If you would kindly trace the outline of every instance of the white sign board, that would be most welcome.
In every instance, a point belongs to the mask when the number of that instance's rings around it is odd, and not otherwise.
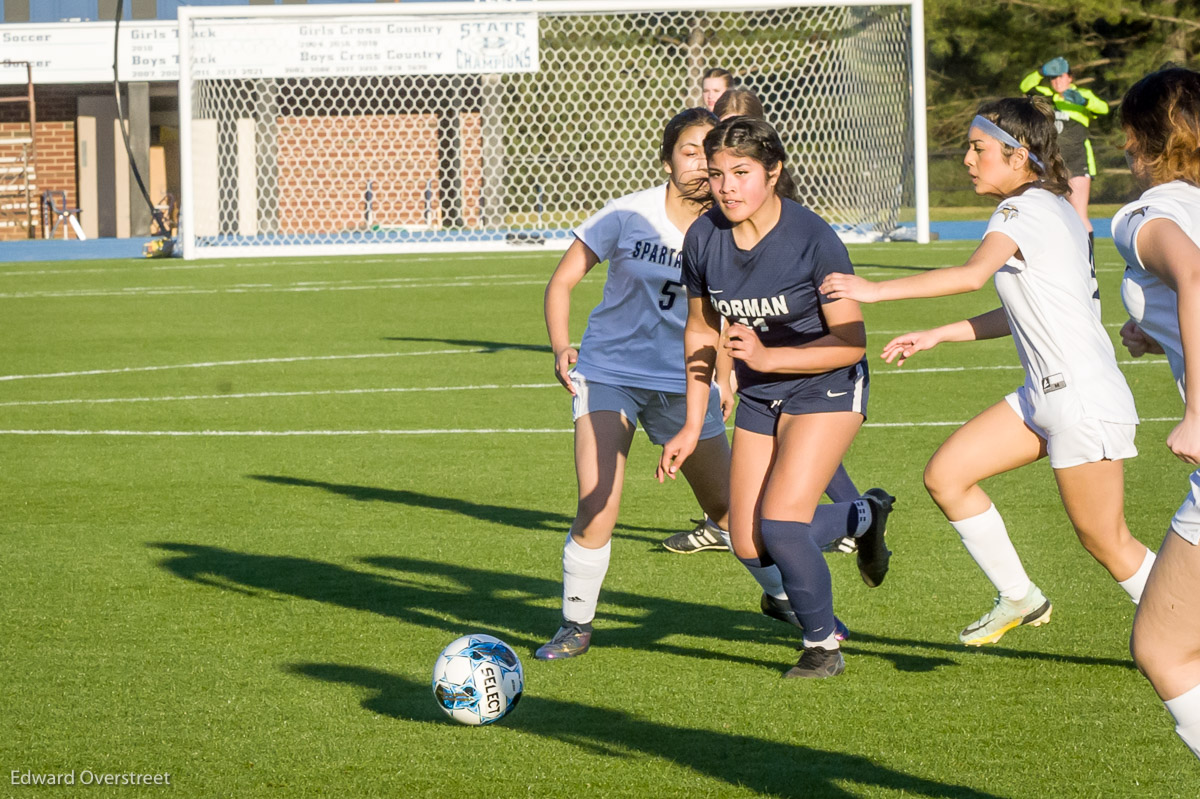
[[[311,77],[349,75],[418,75],[535,72],[538,68],[538,28],[536,14],[439,17],[367,17],[333,20],[313,18],[195,19],[191,46],[194,78]],[[32,62],[34,84],[107,82],[113,79],[113,24],[107,23],[0,24],[0,60]],[[169,21],[123,23],[120,28],[120,79],[124,81],[176,81],[179,76],[178,23]],[[0,84],[25,84],[27,71],[21,66],[0,66]]]
[[[0,60],[31,62],[34,84],[111,82],[113,78],[113,23],[57,23],[53,24],[0,24]],[[178,80],[178,52],[177,23],[170,21],[122,23],[120,30],[120,77],[122,81],[155,81]],[[25,67],[0,67],[0,84],[24,84],[27,79]]]
[[[300,19],[197,19],[191,42],[194,79],[218,78],[297,77],[356,75],[429,75],[482,73],[532,72],[538,69],[538,31],[536,15],[455,17],[363,17],[352,20]]]

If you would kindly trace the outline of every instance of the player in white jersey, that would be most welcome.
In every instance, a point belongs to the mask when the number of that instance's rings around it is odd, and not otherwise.
[[[1101,322],[1096,280],[1086,230],[1064,195],[1069,191],[1062,159],[1057,149],[1052,108],[1043,99],[1001,99],[982,106],[971,124],[965,161],[978,193],[1001,198],[981,244],[965,265],[874,284],[853,276],[831,275],[822,287],[830,297],[849,297],[863,302],[949,295],[978,290],[992,277],[1003,307],[970,319],[896,337],[884,347],[883,358],[899,363],[942,342],[979,340],[1012,335],[1026,376],[1024,385],[959,428],[932,456],[924,475],[926,487],[998,593],[993,609],[962,630],[959,640],[968,645],[992,644],[1015,626],[1048,622],[1053,606],[1028,577],[997,510],[978,483],[1048,456],[1065,509],[1083,545],[1137,603],[1155,556],[1128,531],[1123,514],[1123,459],[1136,455],[1134,435],[1138,421],[1132,395],[1116,363],[1113,347]]]
[[[1200,72],[1170,67],[1145,77],[1129,89],[1119,109],[1126,136],[1126,153],[1136,181],[1146,190],[1138,200],[1122,208],[1113,219],[1113,238],[1127,265],[1121,292],[1131,318],[1121,335],[1135,358],[1149,351],[1165,353],[1186,405],[1183,420],[1171,431],[1166,444],[1178,458],[1192,465],[1200,463],[1200,355]],[[1196,756],[1200,758],[1200,472],[1191,473],[1187,496],[1174,516],[1148,580],[1134,622],[1130,651],[1175,720],[1178,734]]]
[[[581,655],[589,648],[599,592],[609,564],[610,543],[619,508],[626,459],[639,420],[653,443],[662,444],[678,432],[686,416],[683,332],[687,302],[680,272],[684,233],[705,209],[709,197],[703,139],[717,120],[707,109],[694,108],[676,115],[666,126],[660,157],[669,178],[667,184],[616,199],[574,231],[576,238],[559,264],[546,289],[545,314],[558,379],[574,397],[575,459],[579,491],[577,513],[563,550],[563,622],[554,637],[534,653],[538,659],[553,660]],[[719,392],[712,393],[696,458],[683,473],[708,519],[704,524],[727,550],[730,450],[724,424],[733,403],[727,379]],[[569,324],[571,291],[593,267],[607,259],[609,264],[602,302],[591,312],[579,351],[570,345]],[[763,588],[760,607],[767,616],[800,625],[788,605],[777,567],[749,570]]]

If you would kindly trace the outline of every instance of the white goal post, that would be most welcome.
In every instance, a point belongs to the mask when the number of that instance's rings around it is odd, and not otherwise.
[[[181,164],[180,238],[186,258],[287,254],[298,255],[491,250],[568,245],[572,228],[611,199],[665,180],[657,154],[664,122],[682,109],[701,104],[701,74],[712,66],[726,69],[762,99],[768,119],[780,131],[804,202],[852,241],[915,237],[912,227],[899,228],[901,214],[915,214],[917,241],[929,241],[922,0],[514,0],[506,2],[179,7]]]

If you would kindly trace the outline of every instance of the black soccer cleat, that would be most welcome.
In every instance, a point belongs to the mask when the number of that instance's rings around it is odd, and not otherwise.
[[[874,488],[867,491],[863,498],[870,504],[872,511],[872,520],[869,527],[859,538],[859,545],[857,553],[857,562],[861,577],[868,587],[878,587],[883,581],[888,571],[891,552],[886,546],[885,537],[887,520],[896,499],[882,489]]]
[[[783,674],[783,678],[812,678],[816,679],[834,677],[843,673],[845,669],[845,662],[840,649],[829,650],[815,646],[804,649],[796,665]]]

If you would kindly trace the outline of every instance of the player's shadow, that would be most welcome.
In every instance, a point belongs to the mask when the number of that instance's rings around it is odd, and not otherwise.
[[[475,568],[468,565],[395,556],[378,556],[359,559],[368,570],[291,556],[246,553],[200,544],[161,542],[147,545],[169,553],[159,565],[183,579],[256,598],[295,597],[373,613],[458,637],[464,628],[503,631],[502,637],[530,654],[556,626],[558,614],[545,608],[546,599],[562,596],[560,580]],[[744,611],[711,604],[604,589],[596,639],[605,646],[659,652],[688,658],[746,664],[777,672],[790,665],[800,638],[794,627],[763,617],[749,598]],[[961,657],[976,656],[957,645],[879,636],[856,630],[845,647],[848,655],[877,657],[903,671],[925,672],[960,664]],[[1018,660],[1036,659],[1084,665],[1131,667],[1127,661],[1024,651],[993,646],[981,650],[977,655]],[[763,643],[779,645],[777,650],[762,658],[744,654],[748,648],[758,649]]]
[[[879,647],[895,647],[905,649],[919,648],[944,652],[964,657],[991,656],[1018,659],[1034,659],[1088,666],[1102,666],[1132,670],[1136,668],[1129,657],[1120,659],[1101,657],[1025,651],[992,645],[977,648],[951,642],[933,642],[916,639],[879,635],[858,631],[852,634],[852,642],[843,646],[846,653],[851,654],[859,651],[892,661],[899,671],[928,671],[930,663],[940,663],[959,665],[959,661],[936,657],[922,656],[914,660],[908,652],[895,652]],[[859,649],[862,644],[874,645],[869,651]]]
[[[526,351],[542,353],[552,353],[550,345],[538,345],[470,339],[460,339],[427,337],[385,336],[381,340],[426,343],[434,343],[473,348],[479,348],[491,353],[507,351]]]
[[[206,545],[159,541],[147,545],[168,553],[159,565],[179,578],[255,598],[295,597],[373,613],[457,637],[466,628],[503,631],[503,638],[529,655],[558,627],[558,613],[543,606],[547,598],[561,596],[561,584],[558,580],[473,568],[463,564],[384,556],[360,559],[362,563],[378,571],[367,571],[299,557],[245,553]],[[693,658],[741,663],[777,671],[791,664],[797,639],[795,628],[765,618],[757,613],[607,589],[602,596],[604,624],[614,627],[603,631],[605,645],[657,651]],[[761,659],[724,650],[746,649],[737,644],[779,643],[778,659]],[[705,644],[715,637],[728,642],[720,648]]]
[[[672,726],[619,711],[525,693],[513,715],[500,723],[513,730],[571,744],[596,755],[626,758],[631,751],[669,761],[743,790],[748,788],[757,794],[784,797],[819,797],[833,799],[858,796],[864,788],[881,788],[901,794],[950,799],[997,799],[996,795],[964,786],[933,781],[884,767],[862,756],[812,748],[762,738]],[[360,706],[372,712],[404,721],[451,723],[433,703],[428,682],[368,668],[329,663],[303,663],[286,666],[288,672],[324,682],[353,686],[367,693]],[[824,724],[819,718],[809,723]]]
[[[433,495],[408,490],[326,482],[278,475],[250,474],[248,478],[271,484],[324,490],[360,502],[384,502],[448,512],[490,523],[500,524],[525,530],[542,530],[558,532],[565,536],[574,518],[564,514],[517,507],[472,502],[468,500]],[[677,532],[663,528],[618,524],[614,537],[657,542],[664,533]],[[625,531],[639,532],[646,535],[635,535]]]

